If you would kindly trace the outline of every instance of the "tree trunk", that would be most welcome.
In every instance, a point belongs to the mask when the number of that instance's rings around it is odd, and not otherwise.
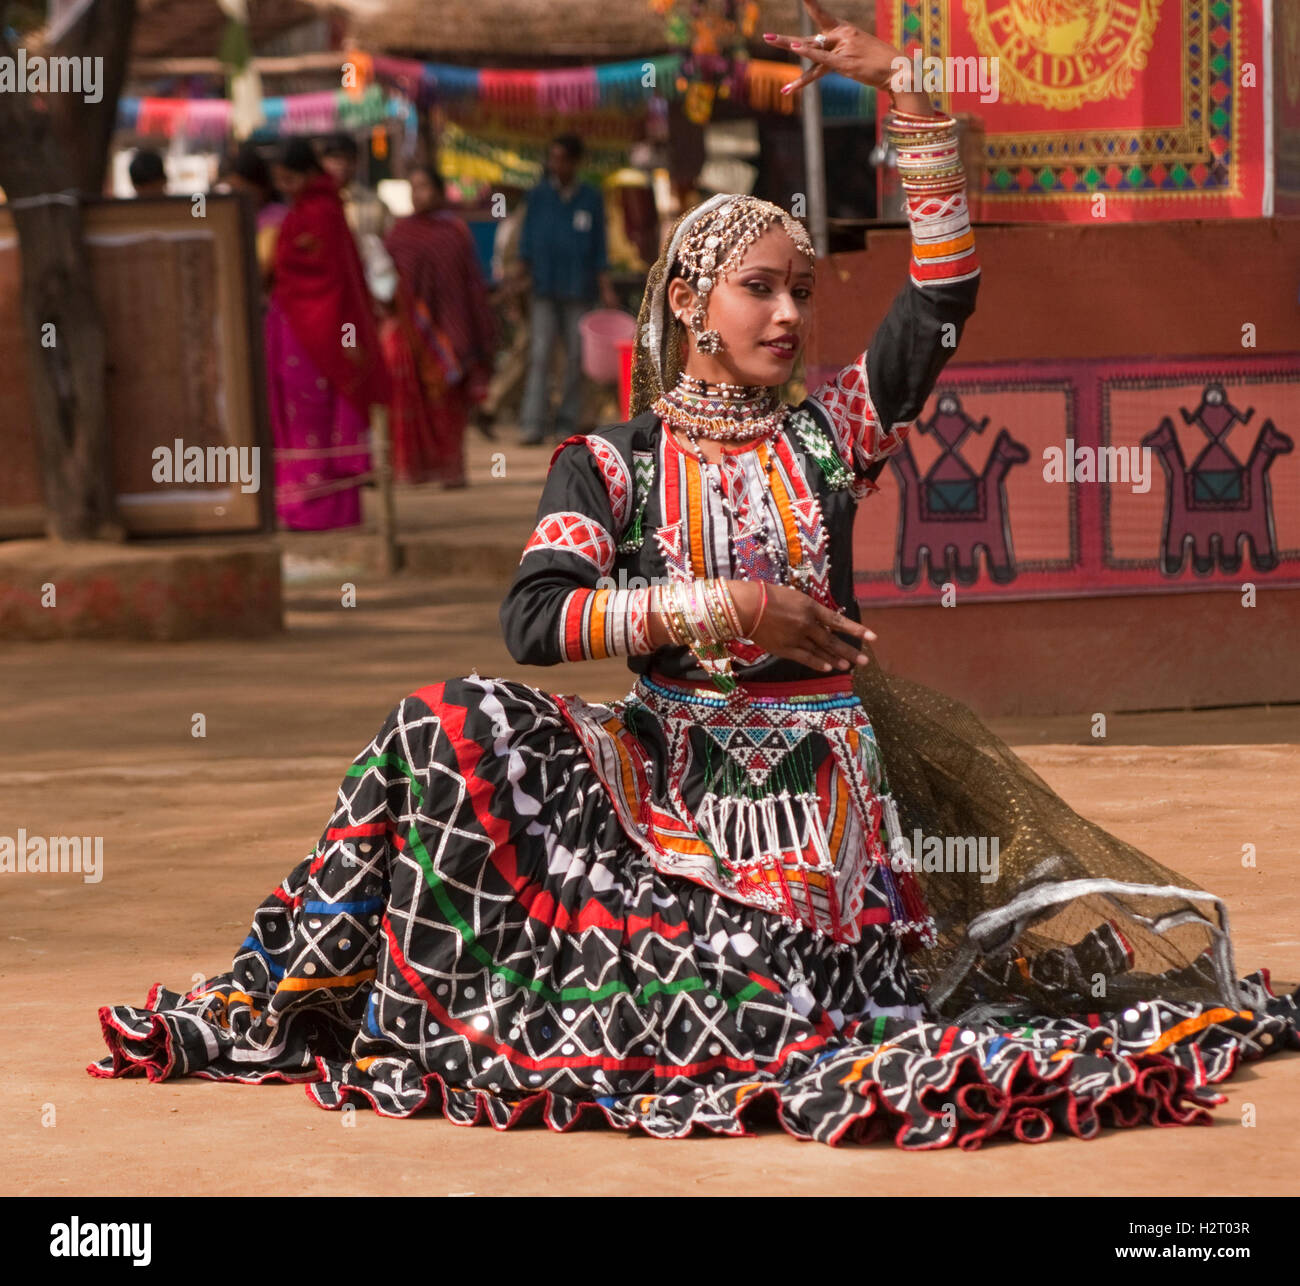
[[[14,210],[23,259],[22,318],[26,333],[32,409],[36,419],[49,537],[65,540],[122,539],[125,533],[116,515],[111,432],[105,405],[106,361],[104,327],[92,287],[80,206],[70,201]]]
[[[90,104],[77,94],[0,93],[0,182],[10,203],[19,240],[23,271],[22,316],[27,335],[29,378],[43,476],[48,535],[58,539],[121,539],[124,531],[116,516],[110,431],[105,406],[106,345],[102,319],[93,291],[78,197],[101,193],[134,19],[135,0],[95,0],[55,47],[28,50],[29,55],[102,59],[101,100]],[[0,56],[16,57],[15,51],[0,35]]]

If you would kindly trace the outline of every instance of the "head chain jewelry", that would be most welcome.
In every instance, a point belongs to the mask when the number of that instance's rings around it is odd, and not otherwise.
[[[714,355],[722,350],[722,341],[718,331],[705,328],[709,296],[714,287],[736,268],[752,244],[760,238],[772,224],[779,222],[797,249],[813,262],[816,253],[806,229],[799,221],[775,204],[751,196],[739,195],[697,220],[682,239],[675,256],[685,276],[697,292],[697,300],[689,322],[699,352]]]

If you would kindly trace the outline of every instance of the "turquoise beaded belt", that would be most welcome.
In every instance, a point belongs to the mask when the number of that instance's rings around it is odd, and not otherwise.
[[[771,709],[809,712],[860,707],[860,701],[853,689],[851,676],[845,675],[840,677],[789,682],[741,682],[751,705]],[[637,678],[637,686],[652,694],[688,704],[717,709],[727,707],[730,703],[711,683],[643,675]]]

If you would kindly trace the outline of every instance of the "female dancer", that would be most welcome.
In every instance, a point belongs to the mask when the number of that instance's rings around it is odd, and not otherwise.
[[[394,326],[386,327],[385,346],[395,385],[391,412],[394,471],[398,481],[422,482],[437,476],[448,488],[467,485],[463,437],[470,413],[485,394],[495,348],[495,324],[487,288],[481,276],[470,231],[462,219],[446,207],[443,182],[433,166],[419,166],[410,177],[414,214],[396,221],[385,242],[400,279],[397,307],[400,341]],[[432,365],[432,377],[420,374]]]
[[[828,1142],[887,1133],[903,1147],[975,1146],[993,1134],[1040,1141],[1059,1127],[1088,1138],[1104,1124],[1200,1122],[1238,1056],[1295,1041],[1294,1001],[1268,997],[1262,982],[1219,979],[1237,1007],[1154,998],[1127,1012],[1013,1021],[969,1008],[949,1021],[939,1000],[995,998],[1006,981],[1087,1007],[1089,974],[1119,980],[1160,960],[1184,997],[1205,967],[1188,934],[1222,944],[1194,889],[1138,886],[1173,909],[1154,917],[1125,910],[1120,880],[1092,880],[1085,895],[1048,862],[1009,903],[1013,921],[973,920],[943,975],[910,967],[955,927],[943,875],[935,923],[907,856],[897,813],[927,800],[890,797],[895,760],[855,693],[849,670],[866,662],[870,638],[854,607],[850,536],[855,506],[919,412],[974,305],[978,272],[951,120],[901,92],[889,122],[907,189],[914,245],[910,276],[866,352],[798,407],[778,401],[809,326],[815,262],[805,230],[780,208],[749,197],[717,196],[681,218],[651,275],[640,320],[633,420],[562,444],[553,459],[535,527],[500,615],[515,660],[540,664],[624,654],[637,679],[627,698],[603,707],[478,674],[430,685],[401,701],[344,777],[335,811],[316,848],[262,904],[230,971],[186,996],[154,988],[146,1007],[100,1010],[110,1054],[94,1074],[300,1080],[326,1109],[355,1099],[396,1117],[436,1104],[456,1123],[573,1125],[584,1114],[667,1138],[699,1128],[738,1135],[758,1108],[775,1109],[788,1132]],[[884,89],[895,51],[867,34],[823,21],[825,63]],[[1072,908],[1106,905],[1094,928],[1056,947],[1043,921]],[[937,805],[961,798],[961,775],[989,782],[989,754],[969,753]],[[945,744],[940,720],[923,752]]]
[[[367,440],[370,404],[388,400],[389,387],[364,274],[335,184],[322,170],[307,139],[292,139],[276,169],[277,186],[293,201],[276,238],[271,295],[265,323],[269,405],[276,452],[277,509],[281,525],[292,530],[321,530],[358,525],[362,519],[360,477],[370,468]]]

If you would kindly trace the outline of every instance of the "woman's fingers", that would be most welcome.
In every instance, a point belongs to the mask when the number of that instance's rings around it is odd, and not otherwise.
[[[834,666],[839,666],[842,661],[849,665],[854,663],[858,654],[857,649],[845,645],[833,635],[816,625],[810,625],[799,640],[799,644],[824,661],[828,661]]]
[[[816,610],[818,621],[827,628],[841,634],[847,634],[874,642],[877,636],[865,625],[833,612],[818,604]]]
[[[766,42],[774,47],[790,50],[815,63],[830,63],[833,57],[833,51],[823,49],[811,43],[811,39],[806,37],[790,37],[772,33],[765,33],[764,38]]]
[[[788,658],[810,669],[822,671],[828,671],[833,669],[832,664],[827,660],[814,654],[811,650],[795,645],[783,654]]]
[[[770,647],[771,652],[815,670],[825,672],[838,670],[845,671],[856,665],[867,664],[870,660],[849,646],[841,643],[828,635],[809,635],[784,647]]]
[[[827,66],[822,65],[809,68],[797,78],[783,86],[780,92],[784,95],[793,93],[825,75],[831,69]]]
[[[845,642],[833,635],[829,635],[832,647],[838,657],[848,661],[850,665],[863,663],[860,658],[866,656],[857,645]]]

